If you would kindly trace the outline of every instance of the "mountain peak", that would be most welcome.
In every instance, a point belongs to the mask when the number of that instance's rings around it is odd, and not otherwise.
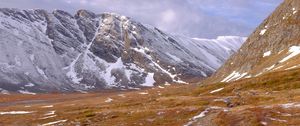
[[[124,89],[137,88],[164,84],[167,83],[183,83],[201,80],[211,75],[236,49],[223,43],[236,43],[236,45],[241,45],[242,39],[232,39],[219,41],[215,39],[214,40],[196,41],[187,37],[176,36],[163,32],[157,28],[146,26],[128,17],[113,13],[93,14],[95,13],[85,10],[80,10],[73,16],[62,10],[56,10],[51,13],[41,10],[27,11],[11,9],[4,9],[0,11],[4,15],[0,15],[0,26],[2,41],[0,57],[0,77],[0,88],[7,91],[24,92],[71,91],[95,90],[111,88]],[[19,50],[13,52],[8,50]],[[30,84],[35,86],[25,86]]]
[[[63,10],[55,9],[57,10],[55,10],[51,13],[55,14],[59,14],[70,17],[72,17],[74,16],[69,13]]]
[[[78,10],[75,15],[76,18],[96,18],[96,14],[88,10],[87,10],[81,9],[83,10]]]

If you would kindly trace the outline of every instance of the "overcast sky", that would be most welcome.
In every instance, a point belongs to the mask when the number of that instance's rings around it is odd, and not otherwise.
[[[45,9],[51,11],[55,9],[61,9],[73,14],[80,9],[85,9],[90,10],[96,13],[109,12],[119,13],[133,18],[134,19],[143,23],[149,24],[159,28],[167,32],[175,34],[182,34],[191,37],[212,38],[223,35],[227,35],[248,36],[277,6],[284,0],[0,0],[0,8],[11,8],[32,9],[36,8]]]

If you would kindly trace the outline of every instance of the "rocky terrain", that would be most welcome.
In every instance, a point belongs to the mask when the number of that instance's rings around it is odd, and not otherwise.
[[[209,76],[217,70],[225,61],[228,57],[236,51],[245,40],[245,38],[230,36],[226,36],[211,40],[194,38],[193,39],[182,36],[168,34],[154,27],[137,22],[127,17],[112,13],[96,14],[86,10],[79,10],[74,16],[61,10],[56,10],[52,12],[48,12],[44,10],[28,10],[10,9],[2,8],[0,12],[0,91],[5,94],[12,92],[17,92],[25,94],[32,94],[44,92],[59,91],[65,92],[72,91],[86,91],[117,88],[118,89],[128,89],[144,87],[150,87],[156,85],[172,83],[186,83],[201,80]]]
[[[239,50],[238,53],[234,54],[216,73],[213,78],[210,79],[206,82],[228,82],[238,80],[243,78],[247,78],[256,77],[270,72],[286,70],[294,69],[300,67],[299,63],[300,61],[300,44],[299,40],[300,34],[299,30],[300,24],[300,15],[299,11],[300,7],[300,1],[294,0],[285,0],[257,29],[249,37],[245,43]]]

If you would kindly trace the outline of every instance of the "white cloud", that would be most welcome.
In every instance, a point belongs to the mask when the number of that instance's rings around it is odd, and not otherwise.
[[[87,4],[89,2],[86,0],[80,0],[80,4]]]
[[[66,3],[71,4],[73,2],[70,0],[66,0]]]
[[[176,18],[176,14],[173,10],[169,9],[170,10],[167,10],[163,12],[159,15],[161,15],[162,22],[167,23],[172,23]]]
[[[47,9],[47,10],[51,11],[55,8],[68,11],[74,14],[77,10],[82,9],[90,10],[96,13],[109,12],[113,12],[123,14],[143,23],[153,25],[165,31],[172,33],[184,34],[191,37],[207,37],[212,38],[221,35],[236,35],[245,36],[252,32],[255,28],[282,0],[253,0],[249,1],[245,0],[56,0],[55,2],[52,0],[28,0],[22,4],[19,4],[21,0],[0,0],[0,7],[10,7],[26,9],[37,8]]]

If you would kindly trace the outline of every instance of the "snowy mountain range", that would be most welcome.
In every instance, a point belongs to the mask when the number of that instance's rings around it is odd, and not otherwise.
[[[213,74],[240,46],[246,39],[242,37],[228,36],[219,37],[216,39],[209,39],[189,38],[184,36],[168,34],[154,27],[137,22],[127,17],[112,13],[96,14],[86,10],[79,10],[74,16],[62,10],[57,10],[50,12],[38,9],[34,10],[23,10],[2,8],[0,11],[0,88],[1,93],[14,92],[26,93],[39,92],[64,91],[80,91],[104,89],[110,88],[127,89],[143,87],[149,87],[161,84],[176,83],[188,83],[194,80],[200,80]]]

